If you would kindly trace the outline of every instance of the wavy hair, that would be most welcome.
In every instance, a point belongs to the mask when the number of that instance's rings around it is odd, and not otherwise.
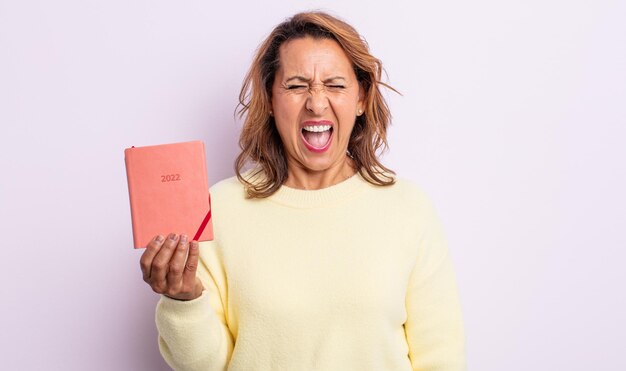
[[[248,198],[262,198],[270,196],[277,191],[287,178],[288,174],[287,160],[283,145],[273,118],[270,114],[271,108],[272,85],[280,63],[279,56],[279,49],[282,44],[290,40],[307,37],[334,40],[340,45],[352,63],[356,77],[365,94],[365,105],[364,114],[357,116],[348,146],[348,154],[353,160],[357,171],[369,182],[376,185],[385,186],[393,184],[395,172],[387,168],[378,160],[377,153],[388,149],[386,136],[391,117],[388,106],[379,89],[382,85],[397,93],[394,88],[381,81],[383,69],[381,61],[370,54],[368,44],[351,25],[324,12],[306,12],[297,14],[275,27],[258,48],[251,66],[243,82],[239,97],[239,116],[245,118],[239,141],[241,152],[235,160],[235,171],[239,180],[244,183]],[[248,163],[256,163],[256,168],[249,174],[244,175],[244,169]]]

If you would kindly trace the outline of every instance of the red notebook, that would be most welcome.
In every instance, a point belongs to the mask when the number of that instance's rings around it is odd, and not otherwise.
[[[165,237],[170,233],[187,234],[190,240],[206,241],[213,239],[213,233],[204,144],[201,140],[188,142],[128,148],[124,151],[130,201],[134,244],[134,248],[145,248],[152,238],[159,234]]]

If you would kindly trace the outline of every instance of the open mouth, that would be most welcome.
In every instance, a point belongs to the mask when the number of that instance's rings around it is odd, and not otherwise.
[[[330,146],[332,140],[333,126],[328,124],[319,124],[317,125],[308,125],[304,126],[301,130],[301,135],[303,139],[305,146],[310,150],[314,152],[320,153],[326,151]]]

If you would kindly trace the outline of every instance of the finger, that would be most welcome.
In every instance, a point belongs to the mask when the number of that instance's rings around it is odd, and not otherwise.
[[[196,273],[198,265],[199,257],[199,245],[198,241],[193,240],[190,245],[188,256],[183,275],[183,281],[185,286],[193,288],[195,285]]]
[[[166,277],[168,290],[168,295],[175,295],[179,293],[182,287],[183,281],[183,274],[188,247],[188,239],[186,235],[182,235],[169,263],[169,269]]]
[[[175,233],[171,233],[165,241],[153,261],[152,266],[152,270],[150,280],[151,285],[154,291],[158,293],[163,293],[166,288],[166,278],[169,268],[169,263],[178,241],[178,237]]]
[[[140,265],[144,281],[148,282],[150,278],[151,274],[151,268],[154,257],[156,256],[164,240],[164,237],[160,235],[157,235],[149,242],[146,248],[140,259]]]

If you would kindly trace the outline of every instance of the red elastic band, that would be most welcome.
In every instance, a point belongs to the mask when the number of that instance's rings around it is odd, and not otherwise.
[[[211,209],[212,209],[211,205],[211,201],[210,194],[209,195],[209,209],[205,217],[200,226],[193,239],[194,240],[198,241],[200,237],[206,226],[211,218]]]

